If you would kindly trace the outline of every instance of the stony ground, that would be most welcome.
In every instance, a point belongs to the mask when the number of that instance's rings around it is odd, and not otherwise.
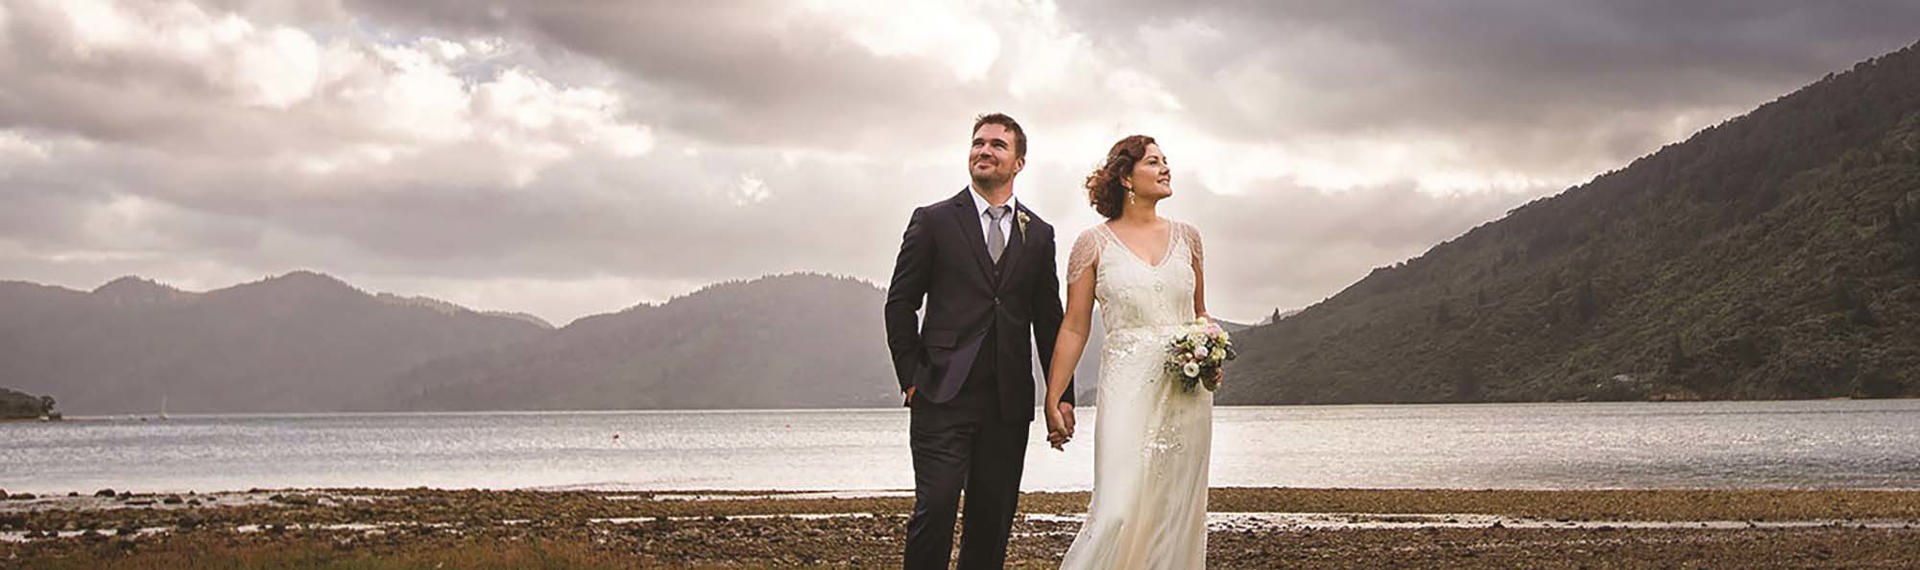
[[[897,567],[910,498],[763,493],[646,493],[331,489],[262,491],[205,495],[132,495],[12,498],[0,502],[0,568],[629,568]],[[1214,513],[1331,513],[1318,519],[1391,524],[1308,524],[1284,517],[1264,524],[1216,523],[1209,537],[1209,566],[1228,568],[1920,568],[1920,492],[1828,491],[1473,491],[1273,489],[1214,489],[1209,504]],[[1071,516],[1084,512],[1085,493],[1040,493],[1024,496],[1020,521],[1010,551],[1010,567],[1048,568],[1056,565],[1078,526]]]

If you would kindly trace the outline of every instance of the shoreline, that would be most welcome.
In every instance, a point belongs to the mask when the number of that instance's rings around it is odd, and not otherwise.
[[[47,417],[33,417],[31,418],[0,418],[0,423],[25,423],[29,422],[36,423],[54,423],[68,421],[63,417],[59,418]]]
[[[0,501],[0,567],[203,568],[269,565],[291,568],[425,566],[444,560],[452,567],[506,568],[537,563],[559,568],[793,567],[896,567],[912,498],[901,491],[514,491],[350,488],[253,490],[245,492],[169,495],[62,496]],[[1254,488],[1213,488],[1210,493],[1209,560],[1217,568],[1443,567],[1447,568],[1562,567],[1667,567],[1678,561],[1702,561],[1713,567],[1896,567],[1920,558],[1920,491],[1822,490],[1616,490],[1570,491]],[[1085,512],[1087,492],[1023,493],[1008,566],[1042,568],[1057,564]]]
[[[770,407],[758,408],[606,408],[548,409],[407,410],[285,411],[169,412],[170,419],[200,417],[265,417],[413,415],[478,415],[511,414],[546,415],[587,414],[767,413],[851,412],[905,410],[893,405],[871,406],[833,406],[790,408]],[[1920,401],[1920,395],[1909,397],[1876,398],[1832,397],[1745,399],[1657,399],[1635,400],[1515,400],[1408,402],[1391,401],[1371,402],[1316,402],[1216,404],[1214,408],[1275,408],[1512,406],[1543,405],[1726,404],[1810,403],[1827,402],[1905,402]],[[143,417],[158,418],[151,409],[133,412],[65,414],[68,419],[106,420]],[[1075,409],[1084,411],[1098,410],[1095,404]]]

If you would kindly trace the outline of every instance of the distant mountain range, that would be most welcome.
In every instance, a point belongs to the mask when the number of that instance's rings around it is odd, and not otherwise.
[[[661,305],[641,305],[617,313],[584,318],[561,329],[527,341],[430,360],[395,377],[391,396],[376,404],[378,409],[484,410],[489,409],[644,409],[873,407],[899,404],[881,324],[882,290],[859,280],[803,274],[717,284]]]
[[[1237,337],[1243,358],[1231,367],[1238,380],[1219,400],[1235,404],[1488,401],[1908,397],[1920,395],[1920,45],[1857,65],[1556,196],[1534,201],[1408,261],[1381,268],[1319,305]]]
[[[55,397],[67,414],[134,413],[158,411],[165,397],[172,412],[276,412],[338,410],[355,406],[370,393],[385,393],[392,377],[428,360],[543,337],[552,327],[520,318],[482,314],[443,304],[368,294],[330,276],[304,271],[204,293],[191,293],[130,276],[86,292],[19,282],[0,282],[0,385]]]
[[[899,404],[880,320],[883,290],[859,280],[801,273],[717,284],[662,304],[643,304],[615,313],[586,317],[558,329],[531,315],[476,312],[445,301],[362,291],[329,275],[303,271],[210,292],[186,292],[137,277],[120,278],[89,292],[18,282],[0,282],[0,385],[57,396],[68,414],[145,414],[158,412],[164,399],[173,413],[220,412],[887,407]],[[1098,356],[1082,361],[1079,393],[1091,401]],[[1087,354],[1099,355],[1098,326]]]

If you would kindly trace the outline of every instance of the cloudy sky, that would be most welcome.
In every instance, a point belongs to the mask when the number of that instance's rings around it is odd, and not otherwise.
[[[909,211],[962,189],[971,117],[1002,110],[1022,121],[1033,140],[1017,194],[1068,236],[1098,221],[1077,186],[1115,138],[1138,132],[1157,136],[1175,168],[1175,194],[1162,213],[1198,224],[1208,243],[1210,301],[1216,314],[1241,321],[1320,301],[1378,266],[1408,258],[1531,199],[1555,193],[1852,64],[1920,41],[1920,2],[1900,1],[1650,0],[1084,2],[392,0],[0,0],[0,278],[91,289],[119,275],[142,275],[192,291],[223,287],[299,269],[323,271],[370,290],[437,297],[479,309],[527,311],[555,322],[667,299],[711,282],[798,270],[850,275],[884,284]]]

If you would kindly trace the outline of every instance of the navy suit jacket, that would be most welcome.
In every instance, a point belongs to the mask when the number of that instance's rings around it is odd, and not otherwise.
[[[992,350],[1005,418],[1032,420],[1035,381],[1030,360],[1036,341],[1043,374],[1050,369],[1054,345],[1063,316],[1053,227],[1020,204],[998,268],[990,258],[970,188],[965,188],[955,197],[915,209],[904,234],[885,303],[886,336],[901,391],[914,387],[920,396],[934,403],[946,403],[960,392],[982,350]],[[995,346],[984,346],[989,326],[997,331]],[[916,317],[924,299],[926,309],[924,321]],[[1071,382],[1063,401],[1073,402]]]

